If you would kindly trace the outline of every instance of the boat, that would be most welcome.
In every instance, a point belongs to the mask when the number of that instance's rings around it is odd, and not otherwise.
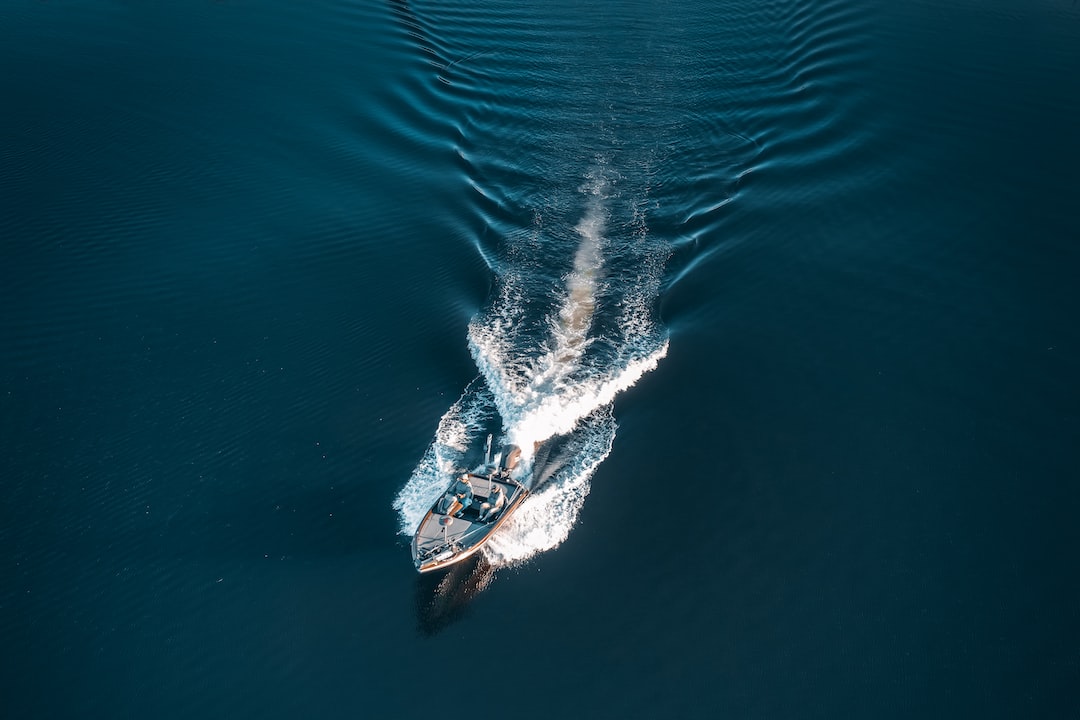
[[[412,556],[417,570],[422,573],[443,569],[474,556],[528,496],[528,490],[513,474],[520,464],[521,451],[517,446],[507,445],[493,460],[491,456],[491,436],[488,436],[484,465],[476,471],[464,473],[451,481],[447,489],[434,503],[418,526],[412,542]]]

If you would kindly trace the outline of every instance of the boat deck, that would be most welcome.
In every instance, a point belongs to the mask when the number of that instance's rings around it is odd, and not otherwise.
[[[419,552],[426,558],[437,548],[457,548],[453,551],[455,556],[466,556],[482,545],[503,520],[523,499],[527,492],[520,486],[513,483],[470,474],[469,480],[473,488],[473,503],[457,516],[449,516],[439,513],[433,508],[421,523],[414,538],[414,558]],[[482,522],[478,519],[481,508],[495,485],[502,487],[507,498],[504,508],[493,517]]]

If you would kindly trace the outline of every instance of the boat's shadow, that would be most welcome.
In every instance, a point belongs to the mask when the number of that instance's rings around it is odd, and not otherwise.
[[[494,568],[480,553],[471,558],[452,565],[444,571],[438,571],[418,576],[416,583],[416,609],[418,626],[422,633],[429,636],[437,634],[464,616],[470,602],[489,586],[494,576]]]

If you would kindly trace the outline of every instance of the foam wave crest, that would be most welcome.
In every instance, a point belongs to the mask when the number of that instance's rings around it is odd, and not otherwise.
[[[611,409],[609,405],[599,409],[580,422],[577,431],[555,457],[549,457],[545,468],[535,468],[537,473],[544,473],[544,477],[537,479],[538,488],[483,549],[488,559],[495,566],[522,562],[537,553],[558,547],[568,537],[589,492],[591,478],[596,469],[610,453],[617,428]]]

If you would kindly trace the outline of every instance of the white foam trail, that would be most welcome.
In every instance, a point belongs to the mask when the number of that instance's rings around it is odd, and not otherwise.
[[[610,452],[617,428],[609,406],[582,421],[580,433],[562,454],[571,460],[566,465],[557,469],[507,522],[485,547],[485,555],[494,566],[520,563],[537,553],[555,548],[568,537],[589,492],[591,476]]]
[[[597,398],[577,397],[584,387],[573,379],[579,369],[580,361],[590,344],[589,334],[597,304],[596,294],[603,265],[602,249],[608,214],[603,203],[608,184],[600,175],[595,175],[581,190],[590,196],[586,212],[575,228],[580,240],[575,253],[573,267],[566,277],[563,298],[550,330],[553,342],[545,352],[515,373],[507,372],[515,368],[510,356],[513,351],[504,309],[513,305],[497,305],[491,316],[470,324],[469,333],[472,353],[489,385],[495,392],[496,402],[506,428],[508,441],[521,447],[526,460],[531,457],[534,445],[556,435],[570,432],[578,420],[606,402]],[[601,387],[601,394],[613,396],[620,388],[613,388],[610,393]]]
[[[595,411],[611,404],[618,393],[633,386],[646,373],[656,368],[660,360],[666,356],[668,345],[666,340],[663,345],[649,356],[629,362],[617,375],[572,383],[569,378],[562,378],[549,394],[527,396],[507,422],[507,440],[524,450],[555,436],[567,434],[575,430],[580,420]]]
[[[599,202],[593,202],[587,213],[575,228],[582,240],[575,254],[573,269],[566,279],[566,298],[559,312],[559,322],[554,328],[556,348],[549,356],[549,364],[552,370],[560,366],[564,367],[578,360],[588,344],[588,333],[596,307],[596,293],[598,277],[602,268],[601,244],[607,216]],[[543,381],[543,376],[537,376],[532,383],[538,387]]]

